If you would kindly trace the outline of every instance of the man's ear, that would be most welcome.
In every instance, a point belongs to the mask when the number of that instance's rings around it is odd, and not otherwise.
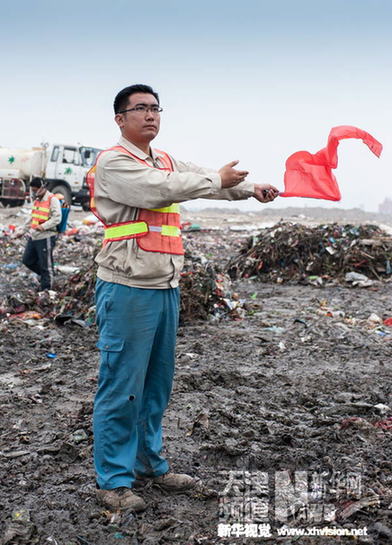
[[[114,119],[117,124],[118,125],[120,129],[122,129],[124,125],[124,121],[123,114],[118,113],[118,114],[115,115]]]

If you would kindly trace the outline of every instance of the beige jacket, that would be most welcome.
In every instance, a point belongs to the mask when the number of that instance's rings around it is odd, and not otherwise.
[[[159,208],[186,201],[201,198],[235,200],[246,199],[253,195],[254,183],[243,182],[234,189],[221,189],[221,179],[217,172],[199,167],[190,163],[173,160],[174,172],[161,171],[144,165],[120,151],[109,151],[102,154],[98,160],[95,178],[95,201],[98,214],[107,224],[136,220],[140,208]],[[98,264],[98,277],[105,281],[141,288],[163,289],[177,287],[183,263],[183,256],[145,251],[139,248],[135,239],[109,242],[95,257]],[[164,167],[152,149],[152,158],[121,136],[119,144],[152,166]]]
[[[28,229],[31,227],[31,215],[23,226],[25,231],[29,230],[29,234],[32,240],[41,240],[53,236],[58,235],[57,226],[61,221],[61,208],[60,201],[56,197],[52,197],[50,205],[50,215],[49,219],[45,222],[41,224],[44,230],[42,231],[38,231],[35,229]],[[44,201],[49,198],[50,192],[46,191],[44,195],[40,200]]]

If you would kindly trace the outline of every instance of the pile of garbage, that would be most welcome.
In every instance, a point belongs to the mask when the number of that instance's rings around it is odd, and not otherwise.
[[[61,324],[69,320],[78,323],[79,320],[79,325],[92,325],[95,321],[95,309],[94,298],[96,278],[96,266],[93,262],[89,267],[82,270],[71,276],[67,282],[65,290],[61,292],[53,313],[57,323]]]
[[[240,319],[244,317],[245,313],[245,301],[239,299],[238,294],[233,292],[230,277],[226,274],[220,271],[208,260],[203,257],[196,257],[186,252],[185,259],[184,270],[181,275],[180,285],[181,293],[180,322],[185,323],[195,320],[218,320],[224,317],[229,317],[233,319]]]
[[[0,318],[5,316],[11,319],[19,319],[25,322],[45,318],[53,318],[60,326],[68,321],[73,321],[83,326],[88,326],[93,324],[95,320],[94,292],[96,275],[96,268],[93,264],[71,276],[60,286],[58,291],[50,290],[39,292],[32,289],[27,289],[9,293],[0,300]]]
[[[255,277],[262,281],[272,281],[280,283],[290,281],[304,282],[322,285],[330,281],[340,281],[344,280],[367,287],[372,284],[372,279],[379,280],[392,274],[392,237],[375,225],[325,224],[314,227],[288,222],[280,222],[272,227],[263,229],[258,235],[248,238],[240,253],[228,263],[228,273],[232,279]]]
[[[77,272],[67,276],[66,281],[58,282],[57,291],[51,290],[38,293],[31,289],[25,289],[18,292],[12,292],[0,299],[0,318],[5,317],[27,321],[45,318],[54,319],[59,326],[68,322],[77,324],[83,327],[87,327],[95,323],[95,313],[94,296],[97,264],[92,263],[87,267],[79,268]],[[185,269],[180,279],[181,297],[180,322],[184,323],[196,320],[217,320],[224,317],[239,319],[245,315],[244,301],[239,299],[237,294],[232,292],[231,281],[228,275],[217,271],[213,264],[202,257],[195,257],[188,255],[185,262]]]

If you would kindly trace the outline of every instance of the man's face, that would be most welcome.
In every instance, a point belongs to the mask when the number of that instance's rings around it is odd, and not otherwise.
[[[31,191],[34,198],[39,198],[39,199],[44,195],[46,191],[46,188],[47,187],[43,186],[39,188],[35,187],[31,187]]]
[[[151,111],[151,106],[155,107],[159,106],[157,100],[153,95],[145,93],[135,93],[128,98],[128,104],[124,110],[136,108],[136,110],[129,111],[122,113],[116,114],[115,119],[121,130],[124,137],[133,143],[148,142],[152,141],[158,134],[160,126],[160,114]],[[143,112],[143,106],[148,109]]]

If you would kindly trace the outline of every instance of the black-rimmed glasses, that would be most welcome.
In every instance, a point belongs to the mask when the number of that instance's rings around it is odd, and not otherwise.
[[[153,105],[139,104],[134,107],[117,112],[120,113],[133,112],[143,114],[149,112],[153,113],[154,114],[158,114],[162,112],[164,110],[158,105]]]

